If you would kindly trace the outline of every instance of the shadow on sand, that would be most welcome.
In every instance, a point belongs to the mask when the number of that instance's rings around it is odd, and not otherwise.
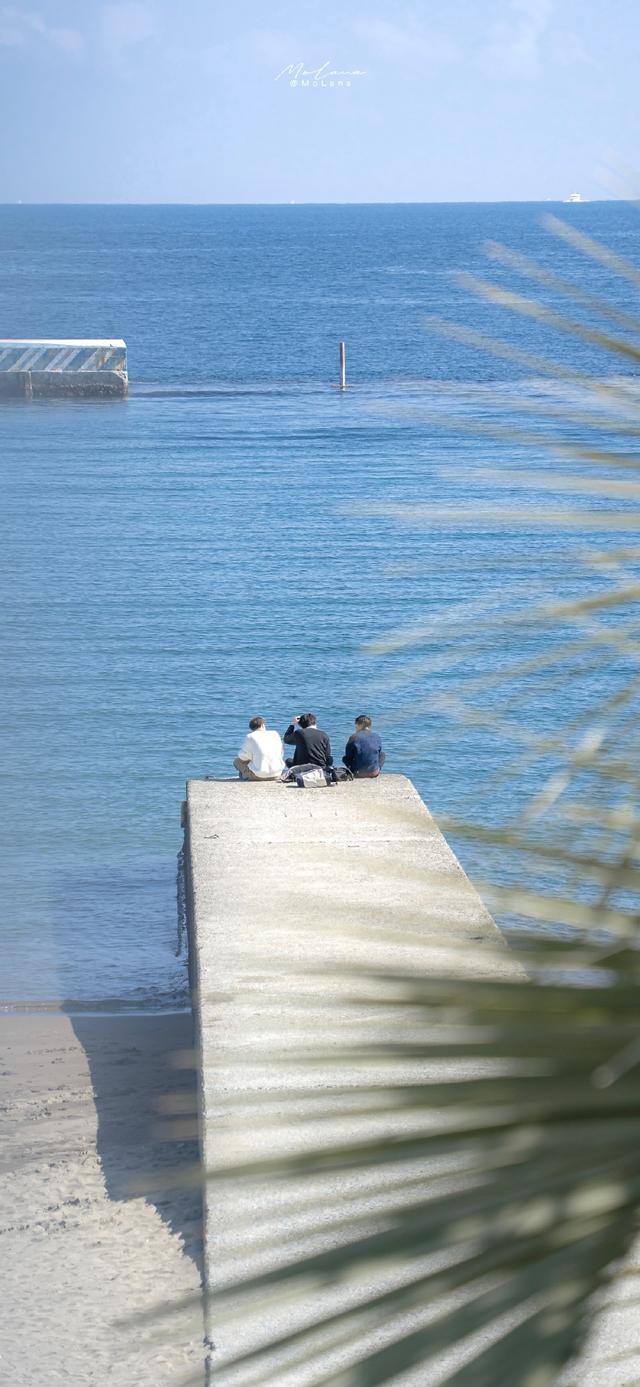
[[[187,1061],[193,1046],[193,1021],[190,1013],[143,1015],[94,1016],[70,1015],[72,1027],[88,1059],[98,1119],[97,1148],[110,1200],[145,1199],[154,1206],[171,1231],[181,1239],[185,1252],[201,1270],[202,1244],[202,1219],[201,1196],[199,1188],[180,1188],[174,1173],[197,1170],[199,1154],[195,1123],[197,1097],[195,1068]]]

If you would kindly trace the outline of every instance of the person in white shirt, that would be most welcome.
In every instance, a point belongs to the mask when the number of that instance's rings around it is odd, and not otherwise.
[[[249,731],[238,754],[233,763],[241,779],[250,780],[271,780],[278,779],[284,769],[283,743],[279,734],[275,731],[267,729],[264,718],[256,716],[249,721]]]

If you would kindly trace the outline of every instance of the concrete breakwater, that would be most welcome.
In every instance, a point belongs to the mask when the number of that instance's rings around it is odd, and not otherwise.
[[[121,339],[0,339],[0,397],[25,398],[68,396],[111,398],[125,397],[128,391],[127,356],[126,343]]]
[[[288,1145],[313,1147],[323,1139],[317,1106],[323,1096],[323,1069],[306,1071],[302,1092],[295,1058],[301,1039],[341,1056],[341,1040],[364,1034],[379,1045],[389,1041],[389,1017],[384,1006],[347,1007],[342,984],[350,969],[397,969],[471,976],[520,976],[499,932],[409,779],[388,773],[376,781],[360,781],[329,789],[302,792],[279,783],[248,784],[237,781],[189,781],[184,811],[186,896],[193,998],[199,1049],[200,1146],[207,1179],[204,1202],[204,1256],[211,1380],[222,1387],[244,1387],[243,1368],[228,1366],[232,1357],[274,1330],[286,1336],[315,1314],[319,1297],[337,1290],[307,1285],[270,1311],[258,1301],[245,1315],[229,1317],[227,1301],[217,1299],[228,1280],[277,1268],[291,1253],[317,1248],[303,1214],[309,1190],[300,1176],[290,1182],[264,1179],[257,1193],[229,1180],[229,1169],[252,1157],[286,1156]],[[359,1090],[364,1076],[345,1061],[340,1119],[343,1140],[356,1140],[365,1129]],[[342,1198],[360,1195],[344,1171],[325,1177],[325,1203],[338,1212]],[[311,1380],[295,1366],[295,1346],[274,1363],[278,1381],[293,1387]],[[294,1120],[279,1112],[278,1093],[295,1106]],[[333,1368],[344,1364],[334,1346],[330,1355]],[[365,1212],[379,1218],[375,1194]],[[378,1194],[390,1198],[384,1171]],[[323,1248],[341,1235],[324,1233]],[[249,1370],[247,1384],[259,1381]],[[394,1124],[408,1121],[398,1112]]]

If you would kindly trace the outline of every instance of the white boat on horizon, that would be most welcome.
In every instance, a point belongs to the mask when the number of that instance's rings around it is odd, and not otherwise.
[[[583,200],[581,194],[578,192],[571,193],[565,200],[565,203],[581,203]]]

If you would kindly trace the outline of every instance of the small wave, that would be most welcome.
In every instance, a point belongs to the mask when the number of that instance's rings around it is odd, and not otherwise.
[[[501,372],[487,373],[482,379],[428,376],[422,377],[386,376],[349,380],[349,390],[365,394],[413,392],[420,391],[466,392],[481,396],[498,385],[502,394],[516,397],[529,391],[549,395],[583,394],[580,382],[541,375],[508,379]],[[338,381],[327,378],[303,382],[295,381],[190,385],[178,384],[169,385],[134,383],[130,385],[130,397],[138,399],[234,399],[244,397],[288,399],[293,395],[310,396],[333,394]],[[640,383],[638,372],[619,372],[590,377],[591,383],[625,390],[632,396],[636,396]]]
[[[129,397],[152,399],[184,399],[221,398],[287,396],[293,393],[310,394],[329,389],[332,382],[289,382],[242,384],[225,383],[221,384],[185,385],[146,385],[142,383],[130,383]]]

